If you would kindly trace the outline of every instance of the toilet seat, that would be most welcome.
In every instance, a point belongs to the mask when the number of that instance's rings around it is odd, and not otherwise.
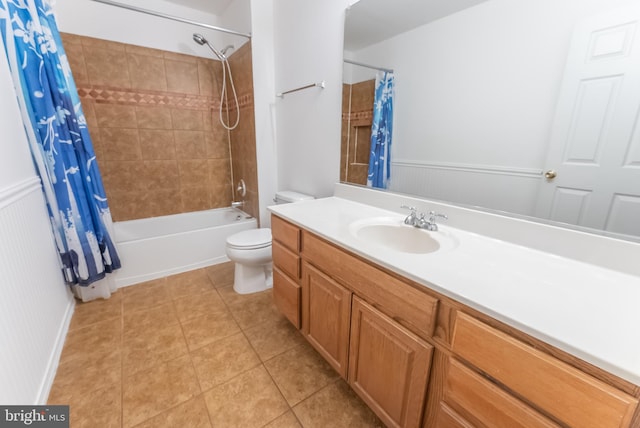
[[[261,228],[257,229],[253,229],[244,231],[234,234],[226,239],[226,243],[228,247],[236,249],[244,249],[246,250],[263,248],[271,246],[272,238],[271,233],[271,229],[267,228]]]

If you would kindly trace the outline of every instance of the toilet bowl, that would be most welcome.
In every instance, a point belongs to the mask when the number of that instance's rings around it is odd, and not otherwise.
[[[271,245],[271,230],[267,228],[261,228],[248,230],[234,234],[227,238],[226,245],[226,253],[230,260],[235,262],[234,290],[240,294],[245,294],[263,291],[272,286],[272,281],[271,266],[272,262]]]
[[[271,242],[271,231],[268,227],[243,231],[229,236],[226,241],[226,253],[228,258],[235,263],[234,291],[240,294],[246,294],[258,292],[271,288],[273,284]],[[312,196],[290,191],[283,191],[276,194],[275,202],[279,204],[295,202],[314,198]]]

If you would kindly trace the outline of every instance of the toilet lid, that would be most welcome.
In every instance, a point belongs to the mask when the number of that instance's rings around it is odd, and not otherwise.
[[[271,245],[272,236],[271,235],[271,229],[267,228],[260,228],[258,229],[253,229],[240,232],[232,235],[227,238],[226,242],[228,246],[236,248],[253,249],[262,248]]]

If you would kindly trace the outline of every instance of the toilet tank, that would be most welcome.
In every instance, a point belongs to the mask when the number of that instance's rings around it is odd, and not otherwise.
[[[286,203],[297,202],[304,200],[316,199],[313,196],[300,193],[294,191],[290,191],[286,190],[287,191],[281,191],[277,192],[274,201],[278,204],[282,204]]]

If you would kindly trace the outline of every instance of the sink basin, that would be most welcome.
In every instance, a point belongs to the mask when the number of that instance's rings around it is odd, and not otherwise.
[[[457,245],[457,241],[448,233],[441,231],[429,231],[403,224],[403,219],[387,217],[382,218],[366,219],[353,222],[349,227],[351,234],[357,238],[369,244],[400,252],[418,254],[426,254],[452,248]]]

